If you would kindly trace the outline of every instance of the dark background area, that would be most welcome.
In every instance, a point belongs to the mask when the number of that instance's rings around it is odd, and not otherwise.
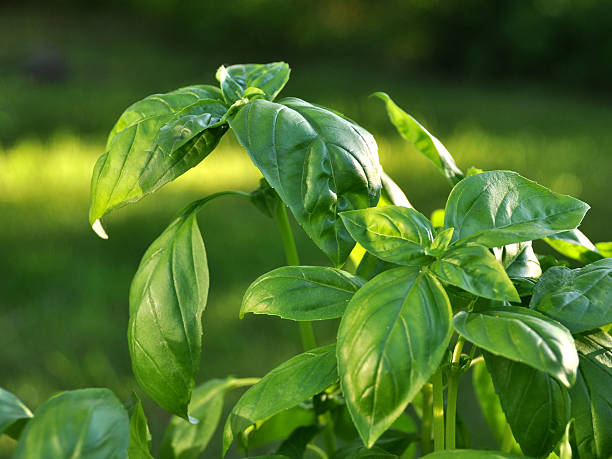
[[[251,0],[218,2],[165,0],[23,2],[5,0],[0,7],[0,386],[17,393],[33,410],[58,391],[93,386],[111,387],[123,400],[137,387],[131,373],[126,337],[129,283],[146,248],[184,204],[212,192],[230,188],[250,190],[256,187],[259,175],[231,134],[226,136],[215,152],[198,167],[153,195],[111,214],[106,221],[110,241],[98,240],[87,225],[88,190],[92,165],[103,151],[106,135],[124,108],[144,96],[194,83],[214,83],[214,72],[220,64],[285,60],[292,66],[291,79],[282,94],[300,97],[339,110],[371,131],[378,141],[382,164],[423,214],[443,206],[450,188],[434,168],[392,130],[380,103],[367,97],[373,91],[384,90],[442,140],[462,168],[512,169],[557,191],[576,196],[592,205],[582,227],[594,242],[610,240],[611,202],[612,92],[612,2],[588,0],[488,1],[313,1]],[[200,224],[209,257],[211,288],[204,324],[203,360],[198,381],[228,375],[259,376],[301,350],[296,324],[267,317],[237,318],[243,291],[259,275],[285,263],[275,223],[245,202],[230,197],[211,204],[201,213]],[[143,395],[156,447],[169,416]],[[495,446],[481,418],[472,414],[467,425],[476,446]],[[295,226],[302,263],[329,263]],[[332,342],[336,323],[315,324],[320,343]],[[459,405],[474,412],[468,373],[464,378],[468,395],[460,395]],[[10,456],[14,443],[5,436],[0,439],[0,457]],[[218,457],[219,443],[216,439],[205,457]]]

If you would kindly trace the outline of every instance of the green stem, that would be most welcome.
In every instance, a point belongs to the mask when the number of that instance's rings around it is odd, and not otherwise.
[[[236,379],[232,379],[230,384],[232,388],[238,388],[247,386],[251,386],[259,382],[261,378],[234,378]]]
[[[447,408],[446,419],[446,449],[455,449],[456,410],[458,391],[458,386],[460,375],[460,371],[459,366],[462,349],[465,342],[464,338],[460,336],[458,339],[453,352],[448,382]]]
[[[428,383],[423,386],[422,393],[422,412],[421,435],[421,455],[428,454],[431,450],[432,422],[433,412],[433,408],[432,404],[433,400],[433,391],[431,383]]]
[[[325,423],[324,429],[322,433],[323,437],[323,441],[325,449],[328,455],[333,455],[337,448],[335,435],[334,430],[333,420],[329,411],[319,416]]]
[[[323,459],[328,459],[329,456],[323,450],[317,446],[311,443],[310,443],[306,445],[306,448],[309,449],[318,455]]]
[[[284,249],[288,265],[298,265],[300,264],[296,246],[292,231],[290,225],[285,205],[281,203],[277,206],[276,219],[279,228]],[[311,322],[299,322],[299,326],[304,352],[316,347],[316,341]]]
[[[435,452],[444,450],[444,402],[443,389],[444,391],[441,368],[440,367],[432,377],[433,391],[433,425],[434,447]]]

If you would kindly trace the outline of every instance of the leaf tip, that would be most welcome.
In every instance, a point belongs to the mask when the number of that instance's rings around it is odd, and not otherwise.
[[[382,92],[378,91],[380,92],[375,92],[369,95],[369,97],[373,98],[377,98],[382,100],[386,102],[386,101],[390,100],[390,98],[388,94],[384,92]]]
[[[100,219],[97,219],[93,222],[92,227],[93,231],[102,239],[106,240],[108,239],[108,235],[103,227]]]

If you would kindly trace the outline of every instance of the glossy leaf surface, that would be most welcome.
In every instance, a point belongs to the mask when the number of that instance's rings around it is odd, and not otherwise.
[[[547,374],[536,370],[526,365],[485,352],[485,360],[504,411],[513,433],[523,452],[528,456],[540,457],[548,455],[557,445],[565,433],[566,426],[570,419],[570,401],[567,389],[556,380]]]
[[[12,393],[1,388],[0,389],[0,435],[18,422],[24,422],[33,416],[32,412],[29,409],[19,398]]]
[[[427,131],[422,125],[396,105],[388,95],[382,92],[378,92],[373,95],[384,101],[388,115],[392,124],[396,127],[401,136],[413,144],[416,149],[426,157],[431,160],[434,164],[449,180],[453,184],[457,183],[463,178],[463,174],[456,165],[454,160],[450,154],[441,142]]]
[[[195,459],[199,457],[208,445],[219,423],[222,413],[225,393],[233,386],[233,378],[215,379],[208,381],[194,389],[189,407],[190,416],[198,420],[197,425],[177,416],[172,417],[164,434],[160,451],[160,459]]]
[[[453,241],[475,242],[488,247],[498,247],[513,243],[543,238],[562,231],[576,228],[580,223],[589,206],[581,201],[566,195],[557,194],[534,182],[526,179],[515,172],[503,171],[488,171],[466,178],[456,185],[450,193],[445,210],[445,227],[454,227]]]
[[[227,67],[222,66],[217,71],[217,78],[220,83],[224,97],[227,103],[231,104],[244,97],[246,88],[256,88],[262,90],[266,99],[273,100],[287,83],[290,73],[290,68],[285,62],[275,62],[267,64],[244,64],[234,65]]]
[[[601,332],[592,335],[576,338],[576,344],[580,358],[579,374],[575,386],[570,389],[570,395],[572,403],[572,416],[574,420],[574,428],[579,456],[582,459],[590,459],[608,457],[612,456],[612,390],[612,337],[606,333]]]
[[[250,285],[244,296],[240,316],[249,313],[275,315],[286,319],[305,321],[337,318],[342,316],[349,301],[355,293],[364,283],[360,278],[342,270],[327,267],[309,266],[286,266],[274,270],[261,276]]]
[[[486,247],[475,244],[467,244],[450,247],[443,256],[432,264],[429,269],[442,280],[465,290],[478,296],[501,301],[520,301],[520,297],[503,267],[494,256]]]
[[[570,258],[586,263],[591,263],[603,258],[594,244],[578,229],[575,229],[551,235],[543,240],[558,252]]]
[[[211,86],[192,86],[164,94],[155,94],[135,103],[124,112],[109,135],[105,153],[96,162],[92,176],[89,218],[91,224],[113,209],[137,200],[179,176],[202,161],[216,146],[228,126],[218,125],[227,110],[219,90]]]
[[[51,459],[67,457],[77,457],[87,459],[124,459],[127,455],[130,436],[130,427],[128,413],[112,392],[107,389],[83,389],[62,393],[50,399],[37,410],[35,416],[26,426],[17,445],[15,459]]]
[[[128,341],[134,374],[141,387],[162,407],[172,413],[187,419],[187,411],[201,356],[202,325],[201,320],[206,303],[209,283],[206,251],[197,223],[195,211],[203,201],[197,201],[185,209],[152,244],[144,255],[132,282],[130,290],[130,317],[128,329]]]
[[[381,274],[365,284],[353,297],[341,322],[338,333],[338,362],[342,387],[350,413],[365,445],[371,447],[385,430],[390,427],[434,372],[440,362],[450,339],[451,329],[451,310],[447,296],[437,280],[413,267],[394,268]]]
[[[578,360],[573,338],[567,329],[560,324],[549,319],[545,316],[523,307],[512,307],[508,306],[497,309],[490,309],[480,312],[470,312],[462,311],[456,314],[453,320],[453,324],[456,330],[468,340],[491,353],[505,357],[511,360],[520,362],[547,373],[556,378],[567,387],[571,386],[575,380]]]
[[[251,102],[239,110],[229,122],[239,141],[247,150],[251,158],[269,183],[290,208],[297,220],[309,236],[330,258],[336,266],[342,265],[351,251],[355,243],[346,230],[339,216],[339,212],[373,206],[378,202],[381,187],[380,168],[376,143],[368,132],[332,112],[291,97],[275,103],[260,99]]]
[[[316,394],[324,390],[337,381],[338,377],[335,353],[336,345],[331,345],[314,349],[294,357],[272,370],[257,383],[246,391],[233,408],[227,420],[223,438],[223,451],[227,451],[235,436],[252,424],[266,419],[282,411],[293,407]]]
[[[342,220],[346,228],[354,239],[369,252],[383,260],[399,264],[412,265],[424,264],[434,259],[425,254],[425,249],[430,245],[434,238],[434,230],[428,219],[416,210],[410,208],[398,206],[383,206],[341,213]]]
[[[530,307],[562,323],[573,333],[577,333],[599,327],[612,322],[612,258],[606,258],[583,267],[571,270],[563,267],[553,267],[546,271],[535,287],[531,302]]]
[[[140,401],[136,396],[135,400],[135,404],[132,408],[129,414],[130,422],[130,437],[128,451],[128,459],[154,459],[150,452],[152,438],[148,426],[146,417]]]

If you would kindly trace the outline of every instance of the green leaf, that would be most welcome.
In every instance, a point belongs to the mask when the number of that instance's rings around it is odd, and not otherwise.
[[[130,439],[130,423],[127,412],[113,393],[107,389],[81,389],[62,393],[50,399],[38,409],[35,416],[26,426],[17,445],[15,459],[47,459],[69,457],[77,457],[87,459],[126,458]]]
[[[280,412],[264,421],[256,423],[256,429],[249,432],[246,443],[249,449],[254,449],[267,444],[284,440],[298,427],[310,425],[317,422],[317,417],[313,410],[302,405],[298,405]]]
[[[406,207],[413,208],[413,207],[404,193],[398,185],[383,171],[381,174],[382,191],[381,194],[381,201],[386,201],[384,205],[393,205]]]
[[[573,334],[600,327],[612,322],[612,258],[606,258],[583,267],[571,270],[563,267],[552,267],[544,273],[535,287],[531,301],[530,307],[564,324]]]
[[[400,458],[396,455],[388,452],[378,447],[367,448],[362,446],[349,445],[344,447],[333,454],[330,459],[381,459]]]
[[[241,108],[229,121],[239,141],[248,151],[251,158],[269,183],[289,207],[310,238],[326,253],[337,267],[345,261],[354,246],[354,242],[344,227],[338,214],[343,211],[375,206],[379,198],[381,186],[381,170],[378,159],[377,147],[373,137],[365,130],[323,108],[314,106],[299,99],[291,98],[275,103],[260,99],[255,100]]]
[[[575,229],[555,234],[543,239],[549,245],[558,252],[570,258],[586,263],[591,263],[599,260],[603,258],[594,244],[578,229]]]
[[[520,301],[520,298],[514,286],[502,266],[495,257],[486,247],[475,244],[465,244],[450,247],[441,258],[436,261],[429,267],[430,271],[443,281],[459,287],[478,296],[501,301]]]
[[[451,241],[454,228],[448,228],[437,233],[429,248],[430,253],[435,256],[442,256],[446,251]]]
[[[414,267],[401,267],[384,272],[365,284],[353,297],[342,319],[338,333],[338,364],[343,392],[351,415],[365,445],[371,447],[385,430],[389,428],[436,370],[449,343],[451,332],[451,308],[444,289],[436,279]]]
[[[499,397],[508,422],[516,439],[524,453],[529,456],[539,457],[548,455],[557,445],[565,434],[566,426],[570,419],[570,401],[567,389],[556,380],[545,373],[536,370],[526,365],[484,352],[486,364],[489,370],[497,393]]]
[[[146,417],[140,401],[137,396],[133,394],[134,400],[134,404],[130,411],[130,438],[128,450],[128,459],[154,459],[150,452],[152,438],[148,426]]]
[[[33,417],[32,413],[24,403],[16,396],[12,393],[1,388],[0,389],[0,435],[5,432],[15,438],[18,436],[26,422]]]
[[[216,77],[220,83],[224,98],[229,105],[246,96],[245,91],[249,88],[256,88],[261,90],[266,99],[273,100],[283,88],[289,79],[290,69],[286,63],[282,62],[275,62],[267,64],[244,64],[234,65],[227,67],[222,66],[217,70]]]
[[[398,206],[384,206],[344,212],[341,215],[344,225],[352,237],[369,252],[383,260],[399,264],[410,265],[421,265],[434,260],[431,256],[426,255],[425,250],[430,245],[434,238],[434,230],[427,218],[414,209]]]
[[[234,378],[210,380],[195,388],[192,395],[189,409],[191,417],[197,419],[197,424],[193,424],[176,415],[172,417],[164,434],[160,450],[160,459],[195,459],[199,457],[208,445],[218,425],[222,413],[224,398],[227,391],[234,387]]]
[[[572,336],[565,327],[541,314],[526,308],[506,306],[498,309],[490,309],[479,312],[469,312],[461,311],[454,316],[453,325],[457,332],[476,345],[494,354],[502,356],[514,361],[520,362],[551,375],[567,387],[571,386],[575,380],[578,363],[578,358]]]
[[[499,398],[495,391],[495,388],[489,372],[484,362],[482,361],[473,367],[472,380],[475,393],[483,415],[499,444],[501,446],[505,439],[506,432],[509,427]],[[509,445],[509,449],[511,453],[521,454],[520,448],[512,436],[512,441]]]
[[[466,178],[456,185],[450,193],[445,210],[445,227],[455,227],[453,241],[475,242],[488,247],[498,247],[513,243],[543,238],[565,230],[576,228],[582,220],[589,206],[583,202],[569,196],[555,193],[511,171],[489,171]]]
[[[335,345],[330,345],[313,349],[290,359],[271,371],[256,384],[244,393],[232,410],[227,420],[223,437],[223,452],[227,452],[235,436],[251,425],[268,418],[282,411],[293,407],[316,394],[323,391],[338,380],[335,352]]]
[[[596,246],[596,247],[599,252],[605,257],[612,257],[612,242],[600,242],[594,245]]]
[[[416,149],[433,162],[440,172],[444,174],[453,185],[463,179],[463,174],[448,151],[439,140],[428,132],[422,125],[396,105],[390,97],[385,92],[377,92],[372,95],[377,97],[385,102],[387,113],[391,122],[396,128],[402,137],[412,143]]]
[[[342,270],[327,267],[309,266],[286,266],[274,270],[261,276],[250,285],[244,296],[240,313],[241,318],[247,313],[275,315],[287,319],[301,321],[306,321],[337,318],[342,316],[350,299],[353,295],[364,283],[360,278]]]
[[[201,356],[202,325],[201,320],[207,299],[209,279],[205,247],[196,221],[196,210],[205,202],[206,198],[186,207],[180,214],[153,243],[144,255],[130,287],[130,316],[128,330],[128,341],[134,374],[141,387],[162,407],[172,413],[187,419],[187,411]]]
[[[99,219],[112,210],[139,199],[173,180],[203,160],[216,146],[228,126],[220,123],[227,110],[219,90],[211,86],[191,86],[167,93],[152,95],[134,104],[123,113],[109,136],[105,152],[96,162],[92,176],[89,218],[90,224],[100,227]]]
[[[495,451],[460,449],[458,450],[448,450],[431,453],[421,457],[429,459],[517,459],[524,458],[524,456],[520,455],[504,453]]]
[[[509,277],[513,279],[521,279],[525,278],[532,279],[538,278],[542,275],[542,270],[538,259],[533,249],[531,240],[507,245],[493,249],[496,258],[501,262]]]
[[[592,335],[576,338],[576,346],[579,352],[580,362],[578,377],[575,385],[569,390],[572,403],[572,416],[574,420],[574,428],[579,458],[584,459],[606,458],[612,456],[612,393],[610,389],[612,385],[612,337],[606,333],[601,332]]]
[[[292,459],[302,459],[307,446],[317,434],[321,431],[322,427],[318,425],[310,425],[308,426],[301,426],[291,433],[287,439],[282,442],[277,451],[277,453],[288,457]]]

